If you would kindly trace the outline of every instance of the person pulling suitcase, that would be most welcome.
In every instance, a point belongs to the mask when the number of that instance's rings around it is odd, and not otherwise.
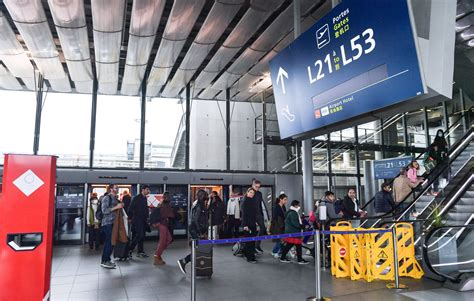
[[[189,226],[189,230],[192,240],[203,239],[207,239],[207,235],[209,224],[209,216],[208,203],[209,197],[207,192],[203,190],[199,190],[197,193],[197,200],[193,203],[191,211],[191,220]],[[212,247],[200,246],[196,255],[196,263],[197,261],[196,272],[197,276],[206,276],[210,278],[213,272],[212,265]],[[178,266],[182,273],[186,275],[186,266],[191,260],[191,254],[188,254],[187,256],[177,261]]]

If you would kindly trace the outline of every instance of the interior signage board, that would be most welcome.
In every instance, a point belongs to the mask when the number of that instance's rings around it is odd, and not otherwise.
[[[374,171],[375,179],[392,179],[398,176],[400,172],[401,168],[406,168],[412,161],[414,157],[408,156],[404,156],[406,157],[401,157],[378,160],[374,160]]]
[[[311,131],[407,100],[416,96],[427,93],[427,89],[423,79],[410,13],[410,8],[406,0],[344,0],[269,62],[280,130],[281,138],[293,137],[298,138],[310,135]]]

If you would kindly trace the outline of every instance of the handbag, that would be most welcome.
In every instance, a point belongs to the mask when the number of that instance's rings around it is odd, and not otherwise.
[[[436,164],[434,160],[431,159],[433,158],[429,158],[425,163],[424,166],[427,172],[428,170],[428,172],[435,168]]]

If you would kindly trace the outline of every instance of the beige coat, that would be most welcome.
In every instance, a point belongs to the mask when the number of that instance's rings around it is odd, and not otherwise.
[[[393,183],[393,193],[394,199],[396,203],[400,203],[403,200],[411,193],[413,188],[417,186],[417,183],[413,183],[409,180],[407,176],[403,175],[401,175],[396,178],[395,179]]]

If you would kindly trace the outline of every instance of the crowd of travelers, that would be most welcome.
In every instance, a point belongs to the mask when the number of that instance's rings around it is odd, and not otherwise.
[[[320,229],[324,226],[330,226],[332,223],[320,223],[323,215],[323,221],[346,219],[351,221],[353,227],[358,227],[361,219],[369,215],[362,208],[355,188],[349,188],[344,198],[337,198],[333,191],[326,191],[322,199],[315,202],[314,206],[307,216],[301,211],[301,204],[299,200],[289,201],[287,194],[281,193],[272,205],[272,216],[269,223],[265,223],[266,204],[260,190],[261,182],[254,178],[250,187],[243,194],[233,190],[225,203],[216,191],[198,190],[190,211],[189,235],[191,239],[215,239],[298,233],[312,229]],[[150,208],[147,200],[151,189],[146,185],[140,185],[140,193],[132,198],[126,191],[119,202],[117,185],[110,184],[104,195],[99,198],[96,193],[92,193],[86,216],[89,230],[89,248],[98,250],[103,235],[104,244],[101,262],[102,267],[112,269],[117,266],[111,259],[112,254],[121,261],[131,259],[137,247],[136,257],[148,258],[144,250],[144,241],[147,231],[154,229],[159,231],[159,239],[154,256],[153,263],[158,266],[166,264],[162,257],[163,253],[173,240],[173,227],[176,215],[170,203],[170,193],[164,192],[162,202],[156,207]],[[413,160],[407,168],[402,168],[392,184],[384,182],[374,198],[374,208],[377,216],[383,216],[390,212],[403,212],[410,203],[413,192],[426,180],[419,175],[420,164]],[[303,257],[303,244],[307,242],[308,237],[292,237],[281,239],[275,239],[271,255],[283,263],[293,262],[287,257],[295,257],[298,264],[308,264]],[[424,160],[424,167],[428,171],[439,165],[448,164],[447,144],[440,130],[430,146]],[[264,253],[260,240],[237,244],[233,247],[235,255],[240,255],[250,263],[257,263],[257,257]],[[191,253],[178,261],[179,269],[185,274],[187,264],[191,261]],[[436,195],[440,186],[438,181],[434,181],[428,193]],[[449,180],[449,167],[442,176]]]

